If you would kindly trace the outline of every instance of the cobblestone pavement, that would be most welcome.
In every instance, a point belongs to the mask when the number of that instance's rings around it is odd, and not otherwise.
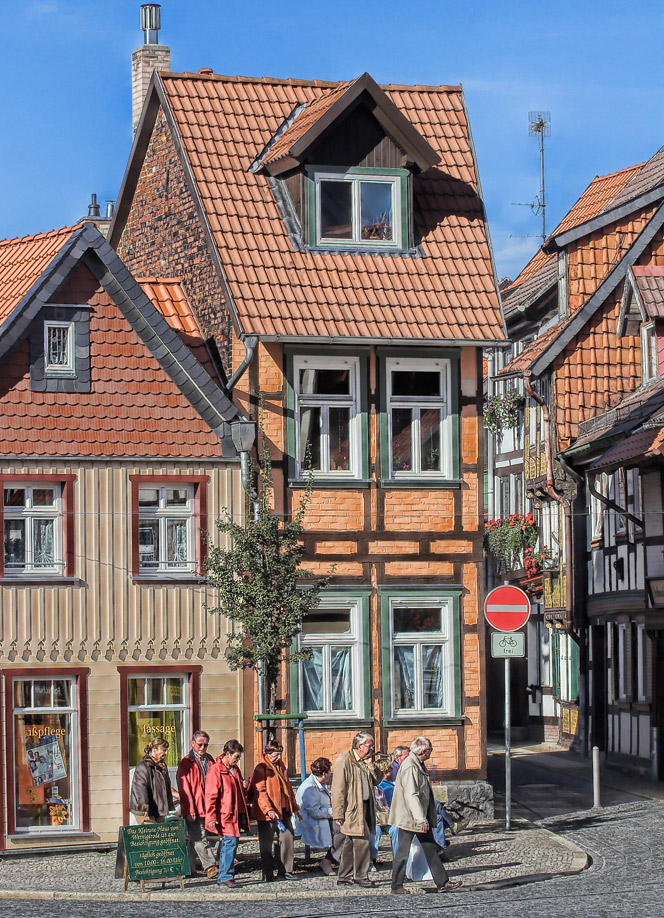
[[[369,895],[349,887],[339,898],[333,879],[309,875],[297,882],[266,885],[256,883],[231,893],[219,894],[209,881],[193,881],[191,892],[170,891],[152,893],[150,900],[133,893],[133,901],[88,900],[85,889],[107,896],[106,885],[120,882],[111,880],[113,856],[86,856],[87,867],[78,873],[78,900],[53,900],[53,882],[64,883],[64,876],[84,865],[58,857],[0,862],[0,887],[27,890],[40,881],[47,887],[41,894],[50,900],[0,900],[0,915],[40,918],[119,918],[140,911],[141,918],[174,918],[193,908],[199,918],[218,918],[220,911],[232,910],[233,918],[357,918],[369,914],[397,918],[430,918],[443,912],[459,916],[551,918],[570,914],[605,918],[660,918],[664,913],[664,803],[628,792],[637,786],[630,780],[614,781],[616,793],[601,810],[570,808],[589,795],[578,770],[544,771],[524,759],[515,758],[513,766],[515,816],[527,811],[532,823],[516,817],[513,831],[506,833],[499,824],[459,835],[452,843],[453,860],[447,865],[451,876],[463,879],[465,885],[453,894],[433,896],[422,894],[399,897],[389,896],[389,848],[382,848],[376,890]],[[588,852],[589,867],[577,873],[554,874],[582,852]],[[249,851],[248,863],[237,875],[244,885],[254,874],[248,871],[256,854]],[[201,895],[201,902],[182,899],[189,894]],[[239,900],[231,907],[227,901],[233,897]]]

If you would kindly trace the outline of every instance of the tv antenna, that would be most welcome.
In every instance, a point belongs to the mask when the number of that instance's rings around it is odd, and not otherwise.
[[[544,243],[546,236],[545,211],[546,211],[545,188],[544,157],[544,137],[551,137],[551,117],[549,111],[530,111],[528,115],[529,121],[529,134],[533,134],[537,135],[540,154],[540,190],[539,195],[531,207],[534,214],[538,216],[541,212],[542,222],[542,231],[541,235]]]
[[[517,206],[528,206],[536,216],[541,214],[542,220],[542,229],[541,234],[528,234],[524,237],[518,238],[529,238],[536,236],[541,236],[543,243],[546,239],[546,231],[545,214],[546,210],[544,164],[544,137],[551,137],[551,120],[549,111],[529,111],[529,134],[536,134],[538,138],[538,143],[540,154],[540,191],[534,202],[530,204],[526,204],[519,202],[512,202]]]

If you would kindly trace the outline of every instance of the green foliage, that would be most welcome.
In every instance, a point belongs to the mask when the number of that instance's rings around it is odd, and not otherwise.
[[[525,550],[534,550],[538,540],[538,530],[531,513],[524,516],[513,514],[507,517],[490,520],[485,524],[484,545],[487,552],[501,569],[510,569],[516,566]]]
[[[269,711],[273,713],[276,684],[280,665],[301,629],[303,618],[318,606],[321,592],[328,584],[331,575],[316,578],[312,572],[301,567],[305,551],[302,540],[304,516],[313,492],[310,479],[291,521],[283,522],[271,511],[272,475],[269,452],[264,445],[255,515],[242,524],[237,524],[226,510],[216,524],[217,529],[231,538],[231,548],[214,547],[209,540],[206,567],[207,581],[218,593],[218,605],[209,609],[210,613],[223,615],[237,625],[229,634],[225,656],[231,670],[255,668],[262,663],[270,693]],[[308,652],[290,653],[290,661],[294,663],[308,657]]]
[[[524,404],[524,397],[515,389],[511,389],[503,395],[495,394],[484,399],[483,420],[485,428],[495,435],[500,435],[504,429],[508,429],[516,427],[519,420],[519,413]]]

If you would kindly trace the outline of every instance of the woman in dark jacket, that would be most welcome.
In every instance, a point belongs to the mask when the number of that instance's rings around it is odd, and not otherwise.
[[[162,737],[157,737],[145,746],[143,758],[135,768],[131,789],[130,810],[138,816],[147,817],[150,822],[163,823],[168,812],[174,809],[174,804],[169,773],[165,761],[169,745],[168,741]]]

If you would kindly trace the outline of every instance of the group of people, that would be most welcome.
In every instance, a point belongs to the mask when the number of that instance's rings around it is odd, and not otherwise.
[[[244,747],[236,740],[229,740],[216,760],[208,754],[209,736],[202,730],[193,734],[191,750],[181,761],[177,770],[177,787],[181,816],[186,820],[190,865],[201,864],[201,874],[216,878],[220,887],[235,888],[235,857],[241,832],[248,831],[250,817],[257,821],[262,880],[293,880],[294,838],[299,835],[306,846],[326,851],[318,865],[326,875],[336,875],[337,885],[373,886],[372,877],[382,823],[389,826],[393,852],[392,893],[403,893],[407,864],[413,843],[418,844],[438,893],[458,888],[462,881],[450,879],[440,857],[441,846],[434,833],[438,823],[436,803],[425,762],[431,757],[432,745],[428,737],[416,737],[409,746],[398,746],[391,758],[376,759],[374,740],[368,732],[356,733],[350,749],[339,757],[333,768],[330,760],[321,756],[311,764],[311,773],[294,794],[282,756],[284,747],[274,739],[267,743],[250,779],[246,782],[238,766]],[[163,737],[155,737],[145,748],[145,755],[134,771],[129,807],[139,820],[162,822],[177,803],[165,762],[169,744]]]

